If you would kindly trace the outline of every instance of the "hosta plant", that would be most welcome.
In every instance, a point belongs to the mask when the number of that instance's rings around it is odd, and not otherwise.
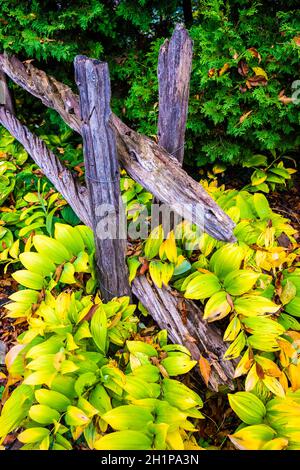
[[[300,397],[299,390],[294,392],[290,389],[284,397],[277,397],[270,400],[266,404],[254,394],[249,392],[238,392],[229,396],[229,402],[232,409],[245,424],[239,426],[235,433],[229,436],[234,445],[239,449],[246,450],[300,450]]]
[[[18,439],[23,445],[22,449],[57,450],[68,450],[79,444],[98,450],[160,449],[199,449],[193,434],[197,429],[197,419],[204,418],[199,410],[202,406],[202,400],[196,393],[174,378],[191,370],[195,364],[186,348],[179,345],[167,345],[165,332],[161,331],[157,336],[146,337],[143,342],[137,334],[138,318],[134,316],[135,305],[129,305],[129,298],[118,298],[104,305],[99,298],[64,292],[55,298],[49,292],[29,320],[29,329],[19,336],[17,345],[10,350],[6,357],[6,363],[9,375],[7,385],[3,395],[6,399],[9,385],[19,383],[5,403],[0,418],[0,441],[11,431],[18,432]]]

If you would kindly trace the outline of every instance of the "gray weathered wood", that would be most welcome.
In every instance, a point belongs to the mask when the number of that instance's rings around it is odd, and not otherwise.
[[[111,113],[110,104],[110,81],[107,63],[90,59],[84,56],[77,56],[75,60],[75,75],[80,97],[80,107],[82,118],[81,130],[83,142],[86,183],[89,195],[89,203],[91,210],[96,249],[96,262],[98,270],[100,288],[103,299],[107,301],[124,295],[130,295],[130,289],[128,281],[128,272],[125,258],[127,240],[119,234],[120,224],[124,223],[125,215],[123,206],[121,202],[120,185],[120,173],[114,132],[109,122]],[[103,238],[103,233],[100,226],[105,220],[112,224],[113,233],[107,234],[107,238]]]
[[[34,134],[14,116],[4,106],[0,106],[0,123],[23,145],[25,149],[40,168],[48,179],[49,179],[70,205],[84,224],[91,226],[91,218],[86,188],[80,185],[69,170],[63,164],[55,154],[47,148],[46,144]]]
[[[149,312],[160,328],[167,330],[170,338],[173,342],[185,345],[190,351],[194,359],[199,360],[200,354],[204,353],[211,365],[211,373],[209,381],[209,387],[217,391],[220,385],[227,385],[230,389],[234,389],[233,379],[234,373],[234,368],[232,362],[223,360],[223,356],[228,346],[223,340],[220,332],[216,326],[209,324],[202,319],[203,312],[195,305],[195,303],[181,297],[179,293],[169,288],[165,288],[160,289],[153,284],[152,286],[144,275],[135,278],[132,284],[132,291]],[[178,306],[179,301],[184,301],[187,314],[186,325],[181,317],[180,310]]]
[[[121,163],[130,176],[141,184],[161,201],[171,206],[175,204],[177,213],[191,217],[197,203],[200,209],[192,218],[194,222],[215,238],[225,241],[234,241],[233,231],[234,223],[219,207],[199,184],[190,177],[178,164],[177,160],[148,138],[135,132],[123,123],[113,112],[110,119],[116,134],[118,155]],[[81,133],[81,127],[78,96],[73,93],[71,89],[52,78],[30,64],[24,64],[17,59],[4,55],[0,55],[0,68],[13,80],[39,99],[48,106],[56,110],[71,128]],[[184,213],[189,204],[191,209]],[[181,205],[177,205],[179,200]]]
[[[159,101],[158,135],[159,143],[166,151],[174,156],[181,163],[183,162],[186,125],[188,110],[190,78],[192,61],[192,55],[193,43],[186,29],[181,25],[177,25],[173,34],[170,40],[166,40],[160,49],[158,63]]]
[[[6,75],[5,73],[0,70],[0,105],[4,105],[12,114],[15,114],[12,96],[8,86]]]

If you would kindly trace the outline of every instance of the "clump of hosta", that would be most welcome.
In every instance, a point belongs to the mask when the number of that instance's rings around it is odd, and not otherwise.
[[[98,297],[81,296],[79,292],[73,293],[63,292],[56,299],[49,291],[28,321],[30,328],[19,336],[17,344],[7,353],[6,362],[9,375],[7,384],[20,383],[5,403],[0,418],[0,443],[11,431],[17,431],[19,441],[23,443],[23,449],[48,449],[59,450],[70,449],[78,442],[84,441],[90,449],[117,449],[121,450],[138,449],[178,449],[199,448],[192,435],[197,429],[195,420],[203,417],[199,410],[202,406],[202,400],[197,394],[178,381],[172,378],[190,371],[197,362],[191,359],[190,352],[181,345],[168,345],[164,331],[143,341],[137,335],[138,318],[134,316],[135,306],[130,304],[127,297],[117,298],[106,304],[102,303]],[[4,398],[9,393],[6,387]]]
[[[300,359],[299,349],[300,335],[300,323],[297,319],[300,315],[300,270],[298,266],[299,248],[293,236],[296,232],[289,224],[288,220],[272,211],[265,196],[260,193],[251,194],[244,190],[225,190],[224,186],[219,187],[214,183],[205,187],[220,206],[237,223],[234,232],[238,242],[231,244],[220,242],[205,234],[199,234],[189,222],[185,221],[180,224],[169,234],[165,234],[161,226],[155,228],[145,242],[143,254],[138,257],[131,257],[128,261],[131,279],[135,276],[148,271],[153,282],[160,288],[169,284],[181,292],[184,297],[201,303],[204,313],[203,318],[209,322],[222,320],[228,323],[224,333],[224,341],[231,343],[225,354],[224,359],[240,359],[235,371],[235,377],[246,376],[245,387],[246,391],[252,390],[260,396],[270,398],[274,395],[282,398],[290,385],[295,390],[299,389]]]
[[[19,259],[26,269],[18,270],[11,275],[19,284],[27,289],[16,292],[10,297],[14,302],[8,305],[7,308],[10,312],[10,316],[15,318],[31,316],[33,306],[35,311],[42,299],[46,290],[50,292],[57,286],[69,285],[84,289],[86,293],[91,293],[95,290],[96,284],[94,268],[94,243],[92,231],[87,226],[80,226],[72,227],[64,224],[56,223],[55,227],[54,238],[43,235],[36,235],[29,239],[25,247],[25,251],[19,255]]]
[[[239,449],[246,450],[300,450],[300,396],[299,391],[295,392],[289,390],[284,398],[277,397],[269,401],[266,405],[255,395],[249,392],[238,392],[229,396],[229,402],[232,409],[237,415],[247,426],[243,425],[239,427],[235,433],[229,436],[234,445]]]

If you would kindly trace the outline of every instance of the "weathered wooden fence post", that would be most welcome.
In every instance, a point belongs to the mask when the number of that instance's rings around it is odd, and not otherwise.
[[[84,153],[86,182],[88,190],[96,248],[96,260],[99,278],[100,290],[105,301],[117,296],[130,295],[127,267],[125,259],[126,251],[126,232],[122,231],[122,224],[125,218],[122,213],[123,209],[120,194],[120,176],[115,137],[114,132],[110,125],[111,110],[110,105],[110,98],[111,94],[109,72],[107,63],[81,56],[77,56],[75,60],[75,75],[80,97],[81,123]]]
[[[166,40],[160,49],[158,63],[159,101],[158,135],[159,143],[169,154],[172,154],[182,165],[184,154],[184,145],[188,107],[193,43],[186,29],[182,25],[178,24],[170,40]]]
[[[13,115],[14,113],[14,108],[12,96],[8,86],[6,74],[0,70],[0,105],[4,105]]]

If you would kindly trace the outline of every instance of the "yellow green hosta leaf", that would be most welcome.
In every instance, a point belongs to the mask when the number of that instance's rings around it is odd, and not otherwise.
[[[294,283],[289,279],[287,279],[287,281],[281,292],[280,296],[280,300],[283,305],[289,304],[296,296],[297,292],[297,289]]]
[[[150,234],[145,244],[145,248],[144,249],[146,258],[148,259],[152,259],[153,258],[159,253],[159,249],[163,241],[164,237],[164,233],[163,229],[161,225],[157,226],[159,227],[154,228],[154,229]]]
[[[278,437],[278,438],[273,439],[265,444],[261,449],[262,450],[282,450],[286,449],[289,443],[288,439],[282,437]]]
[[[169,375],[171,376],[175,376],[187,373],[188,372],[197,364],[197,361],[191,360],[189,356],[185,355],[181,354],[183,355],[170,356],[162,360],[161,363],[164,367]]]
[[[233,410],[244,423],[252,425],[261,423],[264,418],[266,414],[266,409],[263,403],[257,396],[252,393],[248,392],[238,392],[234,394],[228,394],[228,398],[230,406]]]
[[[283,387],[279,381],[274,377],[269,376],[265,376],[262,380],[265,386],[275,395],[280,397],[284,397],[285,395],[285,393]]]
[[[230,439],[233,443],[237,449],[244,450],[261,450],[264,445],[274,438],[276,432],[270,427],[264,424],[260,424],[256,425],[250,426],[244,428],[229,436]]]
[[[55,223],[55,231],[54,236],[56,240],[60,242],[63,246],[67,247],[68,251],[77,257],[78,253],[84,251],[85,247],[81,236],[76,227],[73,227],[69,225],[59,223]]]
[[[151,364],[147,364],[149,365],[145,365],[135,368],[132,372],[133,375],[149,382],[157,382],[161,376],[157,367]]]
[[[260,276],[260,273],[256,273],[252,271],[248,270],[236,270],[228,273],[224,280],[224,289],[230,294],[234,296],[238,296],[244,294],[252,289],[257,280]]]
[[[234,306],[237,313],[246,316],[252,316],[263,315],[267,313],[274,313],[278,311],[280,307],[270,300],[262,296],[248,294],[236,299],[234,302]]]
[[[223,336],[223,340],[226,341],[233,341],[237,336],[240,331],[241,327],[241,323],[238,317],[239,316],[234,316],[233,318],[226,329]]]
[[[64,448],[66,450],[71,450],[73,449],[72,444],[69,442],[70,441],[61,435],[62,434],[56,433],[55,439],[57,443],[58,444]]]
[[[224,355],[224,359],[230,360],[238,357],[241,353],[245,346],[246,342],[245,334],[242,330],[240,333],[232,343],[226,351]]]
[[[61,412],[66,411],[68,407],[71,403],[70,399],[64,395],[58,392],[52,390],[44,389],[39,389],[35,391],[35,397],[39,404],[49,406],[54,409]]]
[[[134,405],[122,405],[111,410],[104,414],[101,418],[105,421],[115,430],[121,431],[126,430],[142,430],[146,428],[148,424],[153,421],[153,416],[146,408],[142,408],[138,406]]]
[[[90,418],[79,408],[74,406],[69,406],[66,413],[65,418],[66,424],[67,424],[71,426],[82,426],[87,424],[90,422]]]
[[[24,267],[28,270],[41,275],[42,277],[48,276],[55,272],[56,267],[54,263],[50,260],[51,253],[48,257],[39,253],[31,252],[25,252],[20,254],[19,258]]]
[[[106,435],[102,437],[94,443],[94,448],[97,450],[150,450],[152,447],[152,442],[149,437],[145,434],[141,432],[132,430],[127,430],[125,431],[120,431],[111,433]]]
[[[176,380],[164,378],[162,385],[164,394],[164,398],[171,405],[176,407],[182,410],[187,410],[198,406],[202,407],[203,403],[200,397],[194,392],[186,386],[180,382]]]
[[[6,305],[6,309],[10,312],[6,315],[11,318],[15,318],[26,317],[30,315],[31,311],[31,306],[27,303],[15,302],[13,302]]]
[[[290,314],[297,317],[300,317],[300,298],[299,296],[295,296],[286,306],[285,304],[285,311]]]
[[[83,273],[84,272],[88,273],[91,272],[90,259],[89,254],[83,251],[81,252],[79,252],[77,257],[73,264],[74,266],[75,272],[79,272]]]
[[[263,334],[277,336],[282,335],[285,331],[284,327],[276,321],[268,317],[262,316],[252,317],[243,318],[242,323],[250,330],[252,334],[257,334],[261,335]]]
[[[126,381],[123,387],[130,397],[133,397],[134,399],[153,398],[157,398],[160,394],[160,385],[154,383],[150,383],[140,378],[128,375],[126,377]]]
[[[21,432],[18,436],[18,440],[23,443],[33,443],[42,441],[45,437],[49,436],[50,432],[50,430],[46,428],[38,427],[33,427]]]
[[[77,404],[80,409],[90,418],[91,418],[95,415],[98,414],[98,409],[93,406],[89,401],[84,398],[85,397],[80,396]]]
[[[60,282],[67,284],[72,284],[76,283],[76,280],[74,276],[75,272],[75,268],[73,264],[69,262],[68,262],[64,265],[63,270],[59,279]]]
[[[77,231],[80,235],[89,254],[93,253],[95,249],[94,236],[93,231],[88,227],[84,225],[79,225],[75,227]]]
[[[34,346],[27,352],[26,357],[27,358],[35,359],[46,354],[53,354],[58,352],[63,345],[64,338],[59,336],[60,335],[55,335],[46,340],[41,343]]]
[[[9,298],[15,302],[19,302],[24,304],[31,305],[37,302],[39,295],[39,293],[34,290],[24,289],[26,290],[21,290],[16,292],[9,296]]]
[[[257,349],[261,351],[270,352],[280,350],[280,348],[277,341],[277,335],[267,335],[262,333],[262,334],[256,333],[258,334],[251,335],[248,339],[248,345],[255,349]]]
[[[26,270],[20,270],[13,273],[12,272],[12,277],[20,284],[30,289],[39,290],[43,289],[44,283],[44,277],[37,273]]]
[[[133,354],[141,353],[144,354],[149,357],[157,357],[158,354],[156,349],[151,345],[140,341],[127,341],[126,344],[129,351]]]
[[[176,264],[177,260],[177,249],[175,239],[174,231],[171,231],[168,235],[168,236],[164,243],[164,252],[168,260],[172,263]]]
[[[26,377],[23,383],[27,385],[38,385],[49,384],[55,376],[57,372],[49,371],[36,371]]]
[[[203,318],[209,322],[219,320],[223,318],[229,314],[231,310],[231,306],[227,299],[227,294],[224,290],[213,294],[207,302],[204,309],[204,313]]]
[[[162,288],[162,275],[163,263],[160,261],[151,261],[149,265],[149,270],[151,277],[153,281],[157,286],[157,287]]]
[[[139,257],[130,257],[132,258],[127,258],[127,262],[129,273],[129,281],[130,285],[131,283],[136,276],[137,271],[141,264],[141,263],[138,258]]]
[[[280,377],[282,373],[282,372],[277,365],[273,361],[266,357],[259,355],[255,355],[255,360],[262,368],[265,374],[269,376],[276,377]]]
[[[236,367],[235,371],[234,378],[240,377],[242,375],[246,374],[250,369],[253,364],[254,359],[253,358],[253,354],[250,348],[248,348],[245,352],[240,361]]]
[[[89,400],[92,405],[96,408],[97,408],[101,416],[108,411],[112,409],[111,400],[103,385],[99,384],[92,390],[92,391],[89,397]]]
[[[253,201],[254,207],[260,219],[264,219],[269,218],[272,212],[266,197],[261,193],[255,193],[253,196]]]
[[[166,441],[171,450],[184,450],[184,443],[180,431],[177,429],[170,432],[168,432],[166,437]]]
[[[221,289],[221,286],[218,278],[212,273],[202,274],[199,273],[198,276],[194,277],[188,284],[184,295],[186,298],[193,299],[204,299],[210,297]]]
[[[161,268],[161,277],[162,283],[166,286],[168,286],[169,282],[171,279],[173,275],[174,271],[174,265],[172,264],[167,263],[163,263],[163,265]],[[150,264],[153,263],[152,261]]]
[[[210,260],[209,269],[214,272],[219,279],[223,280],[229,272],[237,270],[240,268],[242,261],[245,255],[243,248],[237,245],[227,244],[218,250],[213,254]]]
[[[72,255],[62,243],[56,240],[51,238],[44,235],[35,235],[33,238],[33,243],[35,247],[38,252],[45,256],[51,257],[54,263],[59,264],[63,263],[71,259]]]
[[[18,427],[24,419],[28,415],[28,411],[32,404],[34,397],[33,389],[30,386],[22,384],[13,391],[11,395],[5,403],[2,409],[0,417],[0,438],[5,436]]]
[[[54,421],[58,421],[60,419],[60,415],[59,412],[52,408],[48,406],[44,405],[33,405],[30,409],[28,413],[30,418],[37,423],[46,425],[53,424]]]
[[[253,186],[257,186],[263,183],[267,178],[267,174],[265,171],[258,169],[256,170],[255,170],[251,176],[251,182]]]
[[[107,343],[107,319],[105,311],[100,303],[91,320],[91,333],[94,341],[100,351],[104,354],[106,353]]]

